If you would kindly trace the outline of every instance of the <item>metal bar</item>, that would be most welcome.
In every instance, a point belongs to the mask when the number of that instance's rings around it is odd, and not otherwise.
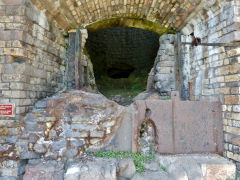
[[[71,32],[69,35],[69,39],[68,56],[68,76],[67,74],[68,78],[68,88],[70,89],[74,89],[76,88],[75,81],[75,38],[76,34],[75,32]]]
[[[197,45],[204,46],[217,46],[232,47],[240,47],[240,43],[200,43]],[[190,42],[182,42],[183,45],[192,45],[192,43]]]
[[[181,96],[181,97],[183,100],[187,100],[188,98],[188,87],[185,86],[184,81],[183,69],[184,65],[183,53],[182,46],[181,35],[179,32],[177,35],[177,55],[178,59],[177,61],[178,65],[177,78],[178,84],[177,86],[180,92]]]
[[[79,89],[80,85],[79,84],[79,44],[80,38],[79,40],[80,32],[81,31],[77,30],[75,36],[75,58],[74,56],[75,60],[75,88],[78,89]]]

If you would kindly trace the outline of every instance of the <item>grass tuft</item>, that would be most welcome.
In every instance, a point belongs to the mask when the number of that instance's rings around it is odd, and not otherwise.
[[[136,167],[136,171],[139,172],[143,172],[145,169],[144,165],[142,163],[154,160],[155,155],[156,154],[152,151],[149,156],[144,156],[146,155],[139,154],[128,152],[116,152],[112,151],[106,152],[101,151],[97,152],[88,152],[88,155],[96,157],[107,158],[114,158],[118,159],[131,158],[133,159]]]

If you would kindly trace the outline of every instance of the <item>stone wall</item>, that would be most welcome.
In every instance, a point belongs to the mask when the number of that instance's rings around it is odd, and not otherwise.
[[[60,159],[65,160],[79,158],[85,150],[95,150],[103,147],[110,142],[120,125],[125,112],[125,108],[107,99],[102,95],[77,90],[73,90],[65,93],[61,93],[37,102],[32,112],[27,115],[24,120],[25,124],[23,133],[20,135],[16,145],[16,156],[22,159],[34,159],[42,157],[46,159]]]
[[[37,158],[42,157],[55,159],[62,157],[61,153],[72,158],[77,157],[84,146],[90,147],[95,145],[101,147],[104,137],[108,141],[108,134],[112,136],[115,132],[117,120],[105,119],[100,112],[100,117],[95,117],[95,112],[104,109],[108,115],[112,113],[103,108],[99,100],[92,110],[88,105],[84,104],[84,108],[78,109],[71,101],[78,101],[81,108],[83,98],[73,100],[71,95],[58,97],[61,99],[51,99],[48,105],[43,103],[37,104],[33,112],[24,118],[25,113],[32,109],[34,104],[37,100],[53,94],[63,88],[65,43],[60,31],[46,19],[51,19],[54,24],[66,30],[78,27],[107,18],[123,15],[129,17],[136,15],[156,23],[161,23],[167,27],[180,29],[185,36],[182,36],[182,41],[191,41],[189,34],[194,32],[195,36],[201,38],[203,42],[231,42],[240,40],[240,26],[239,4],[238,0],[185,1],[185,4],[177,1],[175,9],[164,1],[152,1],[148,3],[141,2],[137,4],[133,1],[119,1],[115,7],[115,1],[100,1],[99,5],[91,1],[82,4],[78,1],[45,1],[31,0],[41,9],[45,9],[45,13],[41,12],[27,0],[5,0],[0,2],[0,104],[16,103],[16,118],[0,118],[0,179],[6,177],[10,179],[16,179],[24,173],[20,167],[24,167],[25,161],[16,161],[20,158],[25,159]],[[194,47],[182,46],[184,63],[182,69],[183,75],[180,80],[189,90],[190,100],[201,100],[220,101],[222,105],[222,113],[224,128],[225,151],[224,156],[236,162],[240,162],[240,104],[240,52],[240,48],[198,46]],[[176,63],[173,57],[173,48],[171,37],[166,35],[162,37],[160,50],[155,65],[155,80],[156,88],[161,92],[168,92],[176,87],[177,79]],[[90,125],[91,117],[86,120],[78,114],[74,114],[74,110],[78,113],[90,113],[94,119],[100,119],[100,121]],[[64,120],[63,112],[68,117]],[[60,148],[64,151],[53,151]],[[118,11],[120,5],[122,11]],[[89,11],[81,11],[86,8]],[[140,13],[134,10],[139,9]],[[63,105],[68,101],[67,106]],[[193,6],[189,10],[185,9]],[[196,12],[192,13],[196,7]],[[193,14],[186,18],[191,13]]]
[[[37,100],[53,94],[63,88],[65,46],[64,39],[59,31],[48,22],[45,16],[45,14],[32,5],[28,0],[8,0],[0,2],[0,104],[16,103],[16,117],[0,117],[0,158],[15,156],[11,153],[14,148],[14,144],[21,133],[22,128],[24,124],[23,117],[33,106]],[[6,166],[1,166],[0,171],[0,178],[8,169],[7,167],[2,173],[2,168]]]
[[[177,78],[176,71],[176,67],[175,69],[176,64],[176,60],[175,53],[174,43],[176,39],[175,35],[168,34],[161,36],[159,41],[160,45],[157,56],[155,60],[153,69],[154,77],[154,88],[162,94],[160,95],[170,95],[170,92],[176,90],[177,81],[176,76]]]
[[[240,110],[239,103],[240,105],[240,62],[239,60],[240,52],[239,48],[229,47],[221,47],[203,46],[193,47],[185,46],[183,49],[185,63],[184,67],[190,67],[184,69],[184,74],[187,78],[189,83],[189,92],[191,100],[199,100],[220,101],[222,104],[222,113],[224,128],[225,151],[224,156],[232,160],[239,162],[240,160],[239,152],[240,146],[240,127],[239,122],[240,118],[239,114]],[[222,42],[226,43],[240,40],[239,27],[240,20],[239,19],[239,1],[231,1],[227,2],[223,1],[217,5],[214,0],[205,11],[201,11],[183,28],[182,32],[189,35],[193,31],[194,35],[201,38],[203,42],[207,43]],[[191,41],[191,36],[182,36],[182,41]]]

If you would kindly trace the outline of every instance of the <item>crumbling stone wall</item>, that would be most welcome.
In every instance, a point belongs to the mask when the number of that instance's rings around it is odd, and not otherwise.
[[[175,52],[174,43],[176,39],[176,36],[171,34],[166,34],[161,36],[159,41],[160,45],[160,47],[158,51],[157,57],[156,57],[153,69],[154,79],[154,88],[163,95],[170,95],[170,92],[176,90],[176,80],[177,82],[176,76],[177,78],[176,69],[176,59]]]
[[[221,101],[222,105],[222,113],[224,128],[225,151],[224,156],[239,163],[240,155],[239,157],[240,139],[240,125],[239,127],[240,113],[239,107],[240,101],[240,64],[239,57],[240,53],[239,48],[204,46],[193,47],[185,46],[183,49],[184,58],[185,62],[185,66],[190,66],[190,68],[183,73],[187,76],[190,72],[189,80],[190,100],[200,100]],[[216,1],[209,1],[209,3],[205,10],[200,11],[183,29],[182,32],[189,35],[193,31],[194,35],[201,38],[202,42],[209,43],[219,42],[226,43],[240,40],[239,27],[239,1],[233,1],[217,3]],[[188,41],[192,38],[188,36],[183,36],[182,41]]]
[[[46,98],[37,102],[32,112],[27,115],[24,120],[25,120],[24,132],[20,136],[16,144],[17,148],[17,156],[21,159],[31,159],[43,157],[46,159],[59,159],[66,160],[80,157],[84,150],[92,150],[101,148],[108,144],[120,125],[123,117],[125,113],[125,109],[121,106],[109,100],[102,95],[77,90],[73,90],[65,93],[58,94],[49,98]]]
[[[0,155],[1,159],[0,176],[9,177],[15,179],[24,172],[20,169],[26,161],[15,161],[19,152],[15,143],[22,132],[25,121],[23,117],[26,112],[31,109],[36,100],[52,94],[63,87],[62,80],[65,68],[63,61],[65,52],[64,45],[64,40],[59,30],[52,26],[43,13],[32,5],[28,0],[5,0],[0,2],[0,103],[16,103],[16,118],[0,118]],[[96,6],[92,0],[82,4],[78,1],[56,1],[48,0],[44,1],[32,0],[40,9],[45,9],[45,13],[52,23],[66,31],[81,26],[118,15],[138,17],[162,24],[169,28],[174,28],[188,35],[192,32],[204,42],[224,42],[239,41],[239,0],[230,1],[220,0],[187,1],[183,3],[177,2],[174,8],[164,1],[148,1],[137,4],[133,1],[125,1],[121,4],[115,3],[121,1],[100,1]],[[240,52],[239,48],[215,47],[199,47],[184,47],[184,63],[183,74],[187,77],[183,79],[185,86],[189,83],[190,100],[220,100],[222,104],[224,131],[225,149],[224,156],[239,163],[240,134],[239,115],[240,94],[239,85],[239,58]],[[34,116],[33,120],[37,120],[31,123],[31,118],[27,128],[39,128],[43,136],[48,136],[51,129],[56,121],[51,117],[38,120]],[[26,132],[26,139],[21,135],[22,141],[18,141],[19,147],[35,148],[41,154],[51,153],[52,146],[46,147],[47,152],[39,151],[46,149],[34,146],[46,143],[35,136],[29,137]],[[90,145],[96,144],[88,141],[91,134],[83,138]],[[79,146],[72,146],[75,142],[70,142],[69,147],[75,149]],[[24,159],[37,157],[30,153]],[[183,37],[188,41],[190,37]],[[28,142],[32,142],[32,145],[28,146]],[[40,112],[36,117],[40,114],[46,112]],[[120,6],[122,10],[118,11]],[[161,66],[165,68],[169,66]],[[14,160],[6,160],[6,158]]]
[[[33,106],[36,101],[37,100],[53,94],[63,88],[64,64],[65,49],[64,44],[65,44],[64,39],[59,30],[58,30],[48,22],[44,13],[39,10],[28,0],[6,0],[0,2],[0,104],[16,103],[16,117],[0,117],[0,158],[1,160],[6,157],[10,158],[14,156],[12,152],[17,139],[20,134],[24,124],[23,117]],[[21,172],[16,171],[14,168],[20,166],[21,163],[12,161],[14,162],[7,162],[0,165],[0,178],[5,175],[16,176]],[[13,170],[9,167],[14,167]]]

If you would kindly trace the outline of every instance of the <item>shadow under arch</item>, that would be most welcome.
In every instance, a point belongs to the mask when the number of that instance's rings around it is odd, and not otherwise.
[[[160,24],[141,18],[133,17],[115,17],[113,18],[108,18],[100,20],[86,26],[86,29],[90,32],[92,32],[107,28],[114,27],[130,27],[137,28],[154,32],[160,35],[167,33],[170,34],[175,34],[176,32],[175,30],[168,28],[165,27]]]

